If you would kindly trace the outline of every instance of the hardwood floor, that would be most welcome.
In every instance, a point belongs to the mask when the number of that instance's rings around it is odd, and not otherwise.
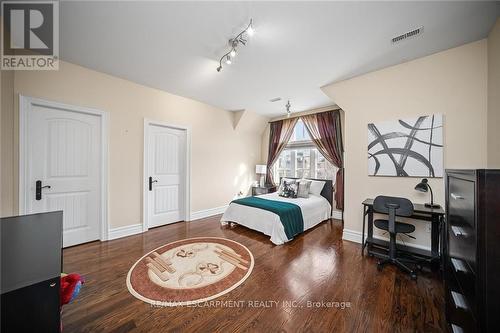
[[[107,242],[95,242],[70,248],[64,250],[64,272],[80,272],[87,281],[75,302],[64,307],[63,316],[64,332],[310,332],[445,332],[443,288],[439,278],[435,273],[420,273],[416,282],[389,265],[381,272],[377,271],[375,259],[361,256],[359,244],[343,241],[340,221],[326,222],[300,236],[291,242],[281,246],[274,246],[267,236],[240,226],[221,227],[218,216],[187,223],[183,222],[153,229],[143,234]],[[193,307],[155,308],[135,298],[128,292],[125,281],[129,269],[138,258],[157,247],[175,240],[198,236],[212,236],[225,237],[239,242],[248,247],[255,257],[255,268],[249,277],[241,286],[216,300],[223,301],[245,301],[246,306],[237,308],[223,307]],[[250,301],[268,301],[266,305],[271,305],[270,301],[278,301],[280,305],[269,307],[250,307]],[[350,307],[340,308],[330,307],[320,302],[350,302]],[[296,302],[284,307],[283,301]],[[308,301],[319,303],[312,307]]]

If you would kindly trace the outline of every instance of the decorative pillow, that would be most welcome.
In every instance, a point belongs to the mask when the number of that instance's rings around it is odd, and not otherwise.
[[[278,194],[282,192],[283,192],[284,186],[285,181],[289,183],[293,182],[297,182],[296,181],[295,179],[287,178],[281,178],[280,183],[280,184],[277,191],[278,193]]]
[[[278,193],[279,196],[289,198],[297,198],[297,193],[298,185],[296,181],[294,180],[283,180],[281,186],[280,184],[280,189]]]
[[[320,196],[324,186],[326,182],[322,181],[311,180],[312,183],[311,184],[309,193],[314,194],[312,195]]]
[[[307,198],[309,197],[309,193],[312,182],[313,181],[301,179],[299,182],[298,186],[297,197],[303,198]]]

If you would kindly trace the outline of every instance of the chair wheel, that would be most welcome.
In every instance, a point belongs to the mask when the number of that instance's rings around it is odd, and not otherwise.
[[[417,279],[417,274],[413,272],[411,273],[410,274],[411,279],[416,281]]]

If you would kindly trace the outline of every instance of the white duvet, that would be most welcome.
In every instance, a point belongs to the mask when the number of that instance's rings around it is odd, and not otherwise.
[[[221,218],[221,223],[226,224],[229,222],[233,222],[263,233],[271,237],[270,241],[277,245],[281,245],[286,242],[289,241],[285,233],[284,228],[277,214],[261,209],[234,203],[231,203]],[[331,217],[331,206],[327,200],[321,196],[310,195],[309,198],[298,198],[292,199],[281,197],[276,193],[261,195],[260,198],[279,201],[289,202],[297,205],[301,208],[304,224],[304,231],[309,229],[315,226],[321,222]]]

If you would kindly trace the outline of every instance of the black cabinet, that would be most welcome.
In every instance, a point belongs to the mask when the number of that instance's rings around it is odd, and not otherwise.
[[[60,331],[60,299],[59,295],[60,283],[60,277],[47,280],[2,294],[1,298],[2,306],[2,332],[53,332],[55,333]]]
[[[62,263],[62,221],[63,215],[61,211],[5,218],[0,219],[1,243],[1,332],[60,332],[60,278]]]
[[[452,332],[492,332],[497,330],[500,324],[500,247],[500,170],[446,170],[446,219],[445,254],[445,292],[446,316]]]

